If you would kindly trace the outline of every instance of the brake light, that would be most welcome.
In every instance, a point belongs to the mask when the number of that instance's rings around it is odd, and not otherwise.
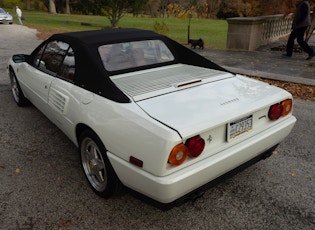
[[[288,100],[285,100],[280,103],[275,104],[271,106],[269,110],[268,115],[271,120],[276,120],[280,118],[282,116],[288,115],[292,110],[292,100],[290,99],[286,99]]]
[[[187,156],[192,157],[197,157],[203,152],[205,145],[205,141],[198,135],[187,140],[185,144],[179,144],[174,147],[171,152],[169,156],[168,161],[169,163],[177,166],[181,164],[186,160]]]
[[[172,150],[169,156],[169,160],[168,158],[169,163],[173,164],[174,165],[179,165],[183,163],[186,159],[187,158],[188,148],[183,144],[177,144]]]
[[[273,105],[270,107],[268,115],[271,120],[277,120],[282,114],[282,112],[283,108],[281,104],[277,104]]]
[[[205,141],[199,135],[191,138],[186,141],[186,145],[188,149],[188,155],[191,157],[198,157],[202,152],[205,146]]]

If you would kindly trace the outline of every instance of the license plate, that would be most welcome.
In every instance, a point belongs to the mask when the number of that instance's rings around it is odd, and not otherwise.
[[[230,141],[247,132],[253,129],[253,116],[251,115],[230,123],[228,125],[227,140]]]

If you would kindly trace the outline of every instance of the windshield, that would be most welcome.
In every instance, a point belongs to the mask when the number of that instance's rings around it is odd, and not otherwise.
[[[114,71],[143,66],[173,61],[174,57],[172,53],[164,43],[163,41],[159,40],[147,40],[143,41],[136,41],[120,43],[104,45],[99,47],[99,53],[101,57],[103,63],[106,70],[110,71]]]

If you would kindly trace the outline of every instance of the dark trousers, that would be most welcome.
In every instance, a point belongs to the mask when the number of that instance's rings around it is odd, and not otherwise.
[[[303,28],[294,29],[291,33],[288,40],[286,49],[287,55],[289,55],[291,56],[293,52],[294,42],[295,39],[297,39],[297,41],[300,46],[303,50],[304,51],[310,55],[314,52],[312,48],[305,42],[304,37],[305,32],[307,28],[308,27],[301,27]]]

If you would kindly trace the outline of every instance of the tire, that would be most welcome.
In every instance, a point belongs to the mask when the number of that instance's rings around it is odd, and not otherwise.
[[[18,106],[26,106],[30,104],[28,100],[24,95],[21,89],[17,79],[13,71],[14,70],[10,70],[10,75],[11,89],[13,96],[13,97],[15,101]]]
[[[121,188],[121,184],[110,163],[106,154],[106,150],[104,146],[96,134],[90,130],[85,130],[81,135],[79,141],[79,150],[81,158],[81,163],[86,177],[93,191],[99,196],[105,198],[111,197],[114,193],[118,193]]]

